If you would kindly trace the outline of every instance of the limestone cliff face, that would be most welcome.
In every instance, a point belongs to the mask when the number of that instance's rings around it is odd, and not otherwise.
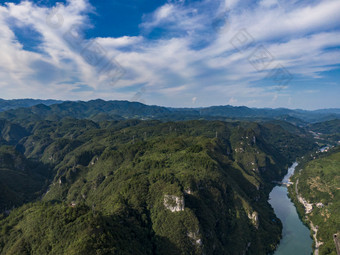
[[[184,211],[185,204],[184,199],[184,197],[182,197],[171,195],[165,195],[164,198],[164,206],[169,210],[172,212],[175,212]]]
[[[257,230],[259,227],[259,219],[258,214],[255,210],[254,212],[250,213],[252,214],[248,213],[248,217],[252,222],[252,223],[256,228]]]
[[[186,235],[193,240],[193,243],[199,246],[203,245],[202,244],[202,241],[200,237],[199,230],[194,231],[196,232],[190,232]]]

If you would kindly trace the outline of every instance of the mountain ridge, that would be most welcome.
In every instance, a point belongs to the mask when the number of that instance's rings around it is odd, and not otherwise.
[[[231,119],[247,119],[251,120],[262,119],[275,119],[284,120],[302,126],[306,125],[310,123],[340,119],[340,109],[323,109],[310,111],[306,110],[281,108],[251,108],[244,106],[233,106],[229,105],[223,106],[216,106],[197,108],[175,108],[152,105],[148,105],[138,102],[123,101],[115,100],[107,101],[100,99],[86,101],[59,101],[54,104],[50,101],[35,101],[37,104],[31,106],[8,109],[5,111],[0,111],[0,118],[9,119],[19,119],[31,117],[40,119],[45,118],[50,119],[68,117],[90,119],[97,121],[100,120],[118,120],[135,118],[140,119],[180,120],[201,119],[216,119],[220,120]]]
[[[127,120],[96,123],[90,120],[64,119],[55,121],[43,120],[19,123],[26,132],[19,136],[11,132],[2,132],[4,138],[14,148],[20,149],[24,164],[39,162],[42,166],[33,172],[38,174],[45,169],[49,174],[32,180],[40,183],[44,194],[41,201],[26,204],[27,200],[18,200],[15,206],[20,206],[2,219],[0,214],[0,254],[17,254],[83,254],[86,250],[93,254],[170,254],[241,254],[247,249],[249,254],[265,254],[274,250],[281,234],[280,225],[267,201],[273,180],[280,180],[285,173],[286,167],[299,156],[315,148],[314,142],[303,134],[299,134],[300,129],[288,123],[284,128],[276,123],[230,122],[198,120],[188,121],[164,122],[157,120]],[[0,164],[5,171],[17,169],[3,160]],[[33,189],[29,198],[40,196],[41,192]],[[3,208],[13,208],[5,196]],[[46,191],[46,179],[50,180]],[[15,196],[21,197],[20,189]],[[6,125],[12,127],[11,122],[7,121]],[[131,248],[126,240],[134,244]],[[3,150],[9,151],[6,144]]]

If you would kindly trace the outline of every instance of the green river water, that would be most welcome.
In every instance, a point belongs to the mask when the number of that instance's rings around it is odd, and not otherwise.
[[[278,247],[274,254],[275,255],[308,255],[312,254],[312,245],[313,241],[310,235],[310,230],[303,224],[298,215],[296,209],[294,205],[288,196],[288,191],[286,186],[275,186],[269,196],[269,202],[273,208],[277,217],[282,221],[283,227],[282,238]],[[297,163],[294,163],[289,169],[287,174],[282,181],[283,183],[287,183],[290,176],[294,173]]]

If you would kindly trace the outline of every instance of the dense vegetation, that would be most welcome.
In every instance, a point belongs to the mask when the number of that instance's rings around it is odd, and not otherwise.
[[[317,133],[329,136],[336,136],[338,131],[338,120],[306,125],[307,121],[322,115],[326,120],[331,112],[311,112],[282,109],[252,109],[244,107],[224,107],[196,109],[175,109],[118,101],[95,100],[88,102],[66,102],[54,105],[40,104],[31,107],[14,109],[0,113],[0,243],[0,254],[222,254],[267,254],[274,250],[281,236],[281,225],[267,201],[274,181],[281,180],[289,164],[308,153],[317,158],[322,154],[314,154],[318,147],[314,144]],[[316,225],[329,224],[333,227],[320,229],[318,234],[325,243],[321,248],[322,253],[330,250],[331,244],[325,235],[335,230],[338,204],[328,200],[339,193],[326,185],[339,187],[334,153],[327,158],[311,161],[305,156],[303,165],[315,170],[301,172],[299,188],[307,194],[305,198],[320,201],[326,206],[315,209]],[[318,178],[322,185],[310,194],[306,193],[310,186],[309,178]],[[330,137],[319,137],[319,145],[328,143]],[[327,220],[321,223],[325,214]],[[328,194],[321,193],[327,189]]]
[[[145,105],[137,102],[119,101],[112,101],[94,100],[87,102],[78,101],[74,102],[69,101],[65,102],[46,100],[48,101],[38,100],[14,100],[6,101],[0,99],[0,111],[9,110],[0,114],[0,118],[4,118],[8,120],[22,119],[28,121],[45,119],[52,120],[59,120],[64,117],[83,118],[90,119],[95,121],[118,120],[135,118],[142,119],[154,119],[166,121],[203,119],[210,120],[241,120],[256,121],[273,120],[273,119],[286,121],[298,126],[305,126],[309,123],[336,119],[340,119],[340,109],[319,110],[315,111],[293,110],[281,108],[277,109],[264,108],[260,109],[256,108],[225,106],[218,106],[203,108],[171,108]]]
[[[308,217],[307,223],[308,225],[310,219],[315,226],[318,226],[317,239],[324,244],[320,245],[319,254],[322,255],[330,254],[336,255],[336,249],[333,239],[333,235],[339,232],[340,228],[340,177],[339,173],[340,169],[340,148],[338,147],[324,153],[312,155],[312,159],[305,159],[299,168],[301,170],[294,176],[293,181],[298,183],[297,187],[300,195],[313,205],[312,213],[306,214],[304,208],[297,200],[295,192],[294,185],[291,187],[290,192],[294,199],[300,214]]]
[[[47,187],[49,173],[47,168],[40,163],[33,162],[25,158],[26,157],[10,146],[0,146],[0,211],[5,211],[23,204],[23,203],[28,202],[36,198],[42,194],[43,189]]]
[[[0,112],[5,111],[12,109],[15,109],[23,107],[29,107],[40,104],[50,105],[60,103],[62,103],[62,101],[54,100],[43,100],[25,99],[7,100],[1,99],[0,97]]]
[[[333,134],[340,133],[340,119],[335,119],[333,120],[322,122],[311,124],[307,127],[315,132],[326,134]]]
[[[12,164],[2,165],[9,171],[25,171],[10,177],[11,182],[27,191],[24,198],[20,190],[16,191],[17,202],[15,206],[40,197],[41,193],[46,191],[46,180],[51,179],[48,191],[42,196],[42,202],[34,202],[15,209],[0,221],[0,254],[84,254],[84,250],[91,254],[202,254],[238,254],[246,251],[250,254],[263,254],[274,250],[281,234],[281,226],[267,200],[272,180],[280,180],[287,165],[297,157],[314,148],[313,142],[305,133],[289,124],[274,122],[263,123],[208,121],[167,122],[134,120],[97,122],[67,118],[54,120],[41,118],[32,120],[19,118],[2,122],[1,138],[4,153],[11,154],[10,158],[19,157],[27,168],[22,168]],[[13,201],[11,193],[5,191],[2,206],[8,210],[12,207],[5,201]],[[20,177],[28,175],[34,185],[29,185],[30,189],[20,183]]]
[[[333,120],[309,124],[307,128],[315,133],[316,133],[318,139],[321,143],[323,142],[327,144],[332,144],[339,145],[340,143],[340,119],[335,119]]]

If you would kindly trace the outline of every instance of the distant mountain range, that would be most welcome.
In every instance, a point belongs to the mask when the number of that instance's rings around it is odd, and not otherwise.
[[[139,119],[180,120],[205,119],[232,120],[230,119],[252,120],[256,120],[275,119],[287,121],[296,125],[304,126],[309,123],[326,121],[336,119],[340,119],[340,109],[325,109],[310,111],[297,109],[295,110],[283,108],[271,109],[273,108],[250,108],[243,106],[214,106],[202,108],[174,108],[146,105],[138,102],[93,100],[88,102],[78,101],[37,100],[30,99],[6,100],[0,99],[0,118],[12,119],[15,118],[23,119],[27,118],[40,119],[58,119],[66,117],[71,117],[81,119],[90,119],[95,121],[108,120],[117,120],[134,118]]]
[[[63,101],[55,100],[45,100],[27,99],[23,99],[5,100],[0,98],[0,112],[12,109],[16,109],[22,107],[29,107],[40,104],[50,105],[60,103],[64,102]]]

